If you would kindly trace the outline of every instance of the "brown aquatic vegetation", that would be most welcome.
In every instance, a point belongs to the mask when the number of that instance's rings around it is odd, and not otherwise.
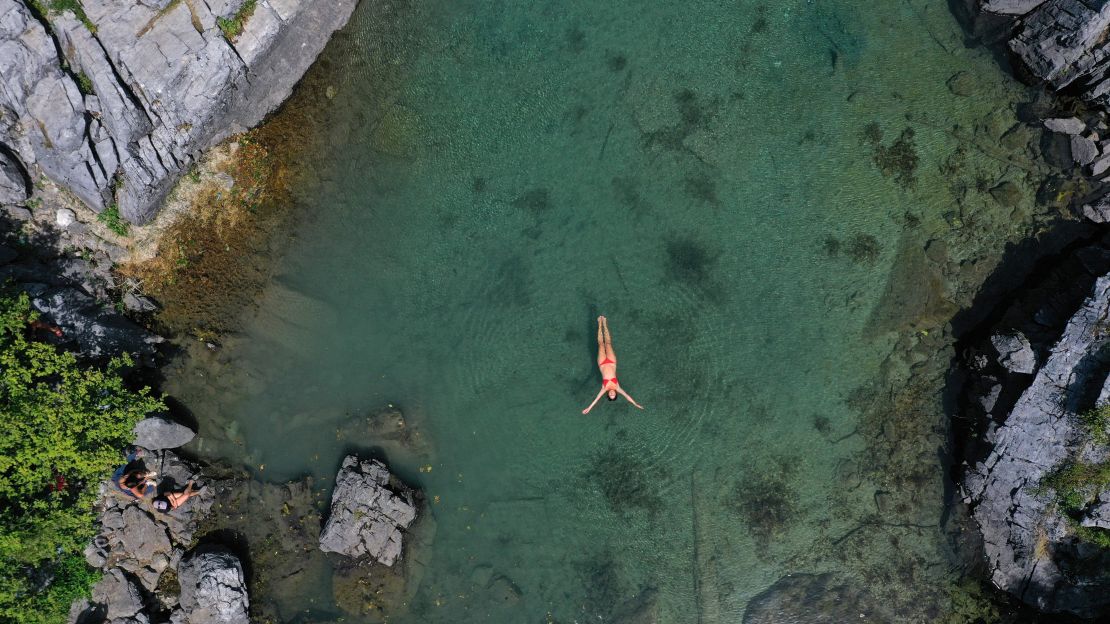
[[[206,341],[232,329],[242,310],[252,304],[270,277],[273,257],[280,249],[295,213],[292,194],[298,175],[298,160],[311,143],[314,124],[314,94],[323,91],[323,86],[307,79],[290,101],[276,116],[259,128],[230,138],[210,153],[198,169],[186,175],[175,190],[176,200],[184,204],[165,226],[155,226],[154,254],[137,254],[118,269],[123,277],[132,279],[144,293],[155,298],[163,308],[154,320],[161,330],[176,334],[191,334]]]

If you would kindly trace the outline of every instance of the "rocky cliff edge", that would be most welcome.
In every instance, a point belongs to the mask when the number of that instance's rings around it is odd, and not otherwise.
[[[172,186],[204,150],[231,134],[249,129],[285,100],[332,35],[350,16],[358,0],[80,0],[81,14],[51,11],[49,2],[0,0],[0,203],[17,203],[26,198],[38,176],[46,176],[98,212],[110,208],[134,223],[150,220]]]

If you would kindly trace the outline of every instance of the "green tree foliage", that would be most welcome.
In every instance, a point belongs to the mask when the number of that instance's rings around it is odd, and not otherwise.
[[[148,413],[166,407],[145,388],[137,393],[126,387],[120,373],[133,363],[127,356],[111,360],[104,368],[82,365],[73,354],[29,338],[28,323],[35,318],[26,294],[0,297],[0,621],[36,623],[63,622],[71,600],[87,592],[95,576],[80,556],[93,533],[93,508],[99,484],[122,462],[121,449],[130,442],[134,424]]]

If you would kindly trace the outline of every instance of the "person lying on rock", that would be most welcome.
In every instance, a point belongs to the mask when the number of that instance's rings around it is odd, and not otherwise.
[[[59,326],[37,319],[29,321],[29,327],[33,330],[43,330],[48,331],[58,338],[62,338],[65,335]]]
[[[613,348],[606,317],[598,316],[598,350],[597,361],[602,377],[602,386],[598,394],[590,405],[582,411],[587,415],[600,399],[602,395],[608,393],[608,401],[615,401],[618,393],[639,409],[644,408],[621,388],[616,376],[617,360]]]
[[[194,481],[190,480],[182,492],[167,492],[155,497],[152,502],[155,509],[161,512],[167,512],[178,508],[192,497],[200,494],[200,489],[195,487]]]

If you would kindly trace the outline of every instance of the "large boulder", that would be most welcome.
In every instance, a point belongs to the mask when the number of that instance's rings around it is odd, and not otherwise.
[[[968,468],[963,485],[964,495],[981,532],[993,584],[1045,612],[1069,612],[1086,618],[1102,614],[1110,605],[1110,580],[1097,575],[1108,562],[1101,551],[1076,539],[1067,519],[1063,517],[1041,487],[1042,480],[1075,456],[1085,436],[1075,415],[1100,396],[1106,396],[1110,389],[1103,387],[1110,364],[1110,336],[1105,332],[1104,321],[1110,314],[1110,275],[1098,278],[1091,294],[1069,321],[1030,384],[1022,392],[1003,423],[986,436],[990,449],[985,459]]]
[[[117,569],[113,569],[106,572],[92,589],[92,603],[98,606],[97,611],[104,614],[108,621],[121,620],[131,618],[141,618],[145,621],[143,597],[137,585],[133,582],[121,571]]]
[[[154,416],[143,419],[136,424],[133,430],[135,437],[135,444],[146,449],[153,450],[171,449],[180,447],[186,444],[194,438],[196,434],[193,430],[181,424],[160,416]]]
[[[202,545],[182,561],[178,569],[178,574],[181,590],[179,607],[172,616],[173,624],[249,624],[249,602],[244,575],[240,561],[228,548],[217,545]]]
[[[320,549],[358,559],[367,556],[389,567],[402,555],[402,534],[416,518],[416,510],[413,491],[391,475],[384,464],[376,460],[362,460],[352,455],[346,457],[337,476],[335,488],[332,495],[331,513],[319,539]]]

